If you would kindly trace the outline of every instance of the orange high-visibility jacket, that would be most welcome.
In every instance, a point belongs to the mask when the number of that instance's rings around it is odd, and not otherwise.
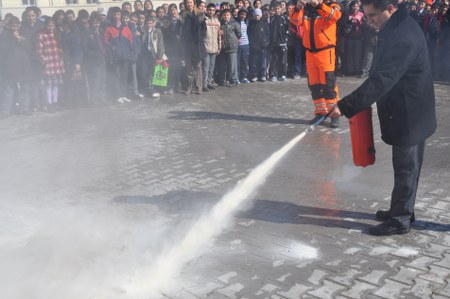
[[[323,3],[314,8],[309,4],[305,5],[304,12],[303,21],[302,25],[304,29],[303,40],[303,44],[306,49],[311,52],[314,53],[327,49],[332,48],[336,46],[336,40],[337,22],[340,18],[342,14],[337,4],[331,4],[331,7]]]

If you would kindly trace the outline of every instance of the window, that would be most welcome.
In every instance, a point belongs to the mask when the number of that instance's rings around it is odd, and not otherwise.
[[[68,5],[73,4],[79,4],[79,0],[66,0],[66,4]]]
[[[99,2],[99,0],[87,0],[87,4],[98,4]]]
[[[26,6],[37,6],[37,1],[35,0],[22,0],[22,4]]]

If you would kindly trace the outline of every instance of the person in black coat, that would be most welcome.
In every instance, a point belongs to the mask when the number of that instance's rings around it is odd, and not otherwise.
[[[254,19],[250,20],[249,25],[247,30],[249,39],[250,47],[250,57],[249,61],[250,71],[250,77],[252,82],[256,82],[258,80],[265,82],[266,80],[266,59],[267,47],[269,43],[269,28],[268,23],[264,20],[262,20],[262,11],[258,8],[254,10]]]
[[[414,221],[414,209],[416,194],[423,158],[425,140],[433,134],[437,127],[434,90],[431,69],[426,40],[422,31],[415,21],[409,16],[406,7],[397,4],[397,0],[363,0],[363,7],[370,24],[380,30],[378,38],[378,44],[372,67],[369,73],[369,77],[360,87],[337,103],[330,117],[337,117],[343,114],[348,118],[376,103],[383,141],[392,147],[392,157],[394,173],[394,186],[391,197],[390,209],[377,211],[376,217],[384,222],[369,229],[368,233],[374,235],[384,235],[403,234],[410,231],[410,223]]]
[[[44,22],[40,21],[36,12],[37,8],[33,7],[28,7],[23,14],[23,18],[20,29],[20,35],[24,37],[27,42],[27,49],[28,55],[31,60],[31,67],[30,72],[32,76],[32,79],[30,83],[30,107],[32,110],[36,110],[40,107],[42,107],[45,105],[43,100],[41,84],[40,84],[42,72],[42,66],[37,56],[35,46],[37,43],[37,36],[39,32],[45,29],[45,25]]]
[[[269,68],[270,80],[273,81],[279,80],[282,81],[286,80],[287,70],[287,44],[289,37],[289,22],[286,17],[282,13],[281,4],[277,3],[272,7],[276,12],[274,16],[270,20],[269,26],[270,40],[269,46],[270,48],[270,66]]]
[[[0,107],[0,114],[2,118],[10,115],[13,105],[17,101],[19,105],[19,111],[24,114],[31,115],[30,104],[30,83],[33,78],[31,72],[31,58],[28,53],[29,41],[19,32],[20,20],[14,16],[10,18],[4,31],[0,36],[0,61],[1,77],[3,88],[0,92],[3,92],[3,100]],[[17,92],[18,97],[14,98]]]
[[[86,70],[91,104],[98,105],[107,103],[106,98],[106,64],[108,55],[107,51],[107,47],[103,39],[103,33],[101,29],[101,20],[100,16],[96,14],[92,14],[90,18],[90,32],[89,37],[84,49],[84,62],[86,66]]]

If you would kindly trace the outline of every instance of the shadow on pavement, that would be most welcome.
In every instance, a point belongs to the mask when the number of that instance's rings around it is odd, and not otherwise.
[[[237,211],[236,216],[240,218],[252,219],[275,223],[306,224],[327,227],[332,227],[365,231],[371,226],[376,224],[374,214],[361,212],[298,205],[293,203],[265,200],[256,200],[251,203],[251,208],[245,211]],[[127,204],[147,204],[156,206],[162,212],[168,216],[176,216],[179,221],[190,221],[209,211],[221,198],[221,195],[216,194],[204,191],[199,191],[177,190],[154,196],[128,196],[126,195],[115,197],[112,201],[116,203]],[[430,221],[416,220],[411,227],[416,230],[444,232],[450,231],[450,224],[442,224]],[[355,220],[372,220],[370,223]]]
[[[212,119],[233,120],[255,122],[271,123],[286,124],[309,124],[309,120],[298,119],[282,118],[278,118],[259,116],[246,115],[234,114],[229,114],[216,112],[198,111],[171,111],[172,116],[169,117],[169,119],[199,120]]]
[[[370,224],[353,220],[355,219],[370,219],[374,219],[373,214],[325,208],[321,208],[299,205],[288,202],[282,202],[266,200],[256,200],[253,205],[252,209],[238,214],[238,217],[258,220],[276,223],[305,224],[328,227],[333,227],[360,230],[365,230],[372,225]]]
[[[259,220],[276,223],[307,224],[328,227],[333,227],[360,230],[366,231],[369,227],[373,225],[368,223],[355,221],[353,220],[376,220],[373,213],[369,213],[359,212],[299,205],[288,202],[282,202],[266,200],[256,200],[253,205],[252,209],[238,214],[238,217]],[[450,224],[444,224],[428,221],[416,220],[410,228],[418,230],[438,231],[439,232],[450,231]]]

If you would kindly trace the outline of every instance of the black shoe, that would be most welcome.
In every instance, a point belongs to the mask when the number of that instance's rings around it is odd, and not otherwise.
[[[209,84],[208,83],[207,88],[211,90],[215,90],[216,89],[213,85]]]
[[[229,87],[237,87],[239,84],[236,82],[234,82],[230,84]]]
[[[339,118],[331,118],[330,124],[330,128],[338,128],[339,126]]]
[[[309,124],[312,125],[313,125],[323,117],[325,115],[315,115],[315,117],[313,119],[309,120]]]
[[[209,88],[205,86],[205,87],[202,88],[203,92],[208,92],[209,90]]]
[[[375,215],[376,219],[383,221],[385,221],[389,219],[390,217],[390,210],[378,210]],[[411,217],[410,222],[411,223],[415,222],[415,217],[414,212]]]
[[[376,236],[386,236],[400,234],[405,234],[409,232],[410,231],[410,227],[411,226],[402,224],[394,220],[388,220],[380,224],[373,226],[368,229],[368,234]]]

